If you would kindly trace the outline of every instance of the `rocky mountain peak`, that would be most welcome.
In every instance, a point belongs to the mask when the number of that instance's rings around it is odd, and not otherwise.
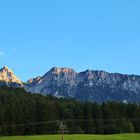
[[[43,77],[39,76],[35,78],[33,78],[28,80],[26,84],[33,84],[37,82],[39,82],[39,80],[43,79],[41,78]]]
[[[76,72],[74,70],[70,68],[65,68],[55,67],[50,70],[53,74],[69,73]]]
[[[6,71],[11,72],[13,71],[6,66],[4,66],[0,71]]]
[[[140,102],[140,76],[132,75],[126,75],[115,73],[110,73],[105,71],[91,70],[87,70],[83,72],[78,73],[76,72],[72,69],[68,68],[64,68],[54,67],[42,77],[37,78],[29,80],[25,88],[28,91],[32,93],[40,93],[44,95],[48,95],[49,94],[57,97],[60,98],[60,97],[65,98],[73,98],[84,101],[86,100],[89,101],[95,101],[100,103],[108,101],[119,101],[136,102]]]
[[[0,81],[2,81],[6,83],[7,85],[15,83],[17,85],[19,85],[19,87],[23,87],[23,85],[20,79],[16,77],[11,69],[10,69],[6,66],[5,66],[1,69],[0,70]]]

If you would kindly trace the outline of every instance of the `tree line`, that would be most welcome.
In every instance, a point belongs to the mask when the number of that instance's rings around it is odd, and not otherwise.
[[[75,134],[76,133],[81,134],[79,133],[92,134],[107,134],[130,133],[140,133],[140,104],[131,103],[127,104],[123,103],[109,102],[101,104],[94,103],[88,102],[81,102],[71,99],[58,99],[54,97],[50,96],[45,96],[37,94],[31,94],[24,91],[24,89],[16,89],[5,87],[0,87],[0,135],[25,135],[48,134],[55,134],[60,133],[59,126],[62,120],[66,127],[65,129],[65,133]]]

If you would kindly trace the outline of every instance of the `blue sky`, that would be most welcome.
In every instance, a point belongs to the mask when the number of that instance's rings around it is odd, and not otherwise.
[[[0,2],[0,67],[6,65],[12,69],[18,77],[25,81],[30,78],[42,75],[52,67],[56,66],[61,67],[69,67],[73,68],[77,71],[83,71],[87,69],[104,70],[111,72],[115,72],[131,74],[140,74],[140,4],[140,0],[19,0],[4,0]]]

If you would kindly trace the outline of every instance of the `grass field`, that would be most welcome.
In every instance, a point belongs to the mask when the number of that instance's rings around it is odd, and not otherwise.
[[[140,140],[140,134],[123,134],[121,135],[106,135],[108,136],[100,135],[66,135],[64,136],[64,140]],[[0,140],[61,140],[61,137],[58,135],[45,135],[41,136],[26,136],[10,137],[0,137]]]

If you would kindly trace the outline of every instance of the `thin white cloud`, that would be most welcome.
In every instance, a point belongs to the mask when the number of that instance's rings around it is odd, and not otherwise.
[[[0,57],[4,55],[4,52],[2,51],[0,51]]]

